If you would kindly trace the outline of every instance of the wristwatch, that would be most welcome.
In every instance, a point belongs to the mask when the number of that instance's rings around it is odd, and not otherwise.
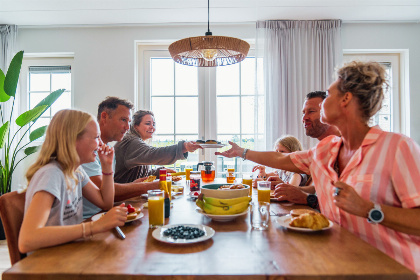
[[[381,209],[381,207],[379,204],[375,203],[373,208],[369,211],[368,215],[368,219],[367,219],[369,223],[376,224],[381,223],[384,219],[384,214]]]
[[[310,207],[315,209],[318,208],[318,200],[316,195],[314,194],[309,194],[307,197],[307,203],[309,207],[310,205]]]

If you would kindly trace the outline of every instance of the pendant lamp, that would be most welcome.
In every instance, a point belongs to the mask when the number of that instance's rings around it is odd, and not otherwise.
[[[222,66],[234,64],[240,62],[245,59],[248,53],[250,46],[247,42],[236,38],[223,36],[213,36],[209,26],[209,0],[208,1],[208,30],[205,34],[205,36],[191,37],[179,40],[173,43],[169,47],[169,51],[174,61],[181,64],[190,66],[207,67]]]

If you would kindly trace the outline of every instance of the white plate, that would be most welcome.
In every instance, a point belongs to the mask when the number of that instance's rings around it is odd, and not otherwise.
[[[203,148],[221,148],[225,146],[225,144],[201,144],[199,145]]]
[[[137,217],[131,220],[128,220],[124,223],[129,223],[136,220],[140,219],[145,216],[144,215],[144,214],[145,213],[141,212],[136,216]],[[100,219],[104,214],[105,216],[105,213],[99,213],[95,215],[91,218],[92,221],[96,221]]]
[[[249,208],[245,211],[241,213],[232,215],[214,215],[205,213],[202,209],[198,208],[196,208],[196,211],[201,214],[215,221],[222,222],[226,222],[231,221],[240,216],[242,216],[248,213],[249,209]]]
[[[315,230],[307,228],[294,227],[289,225],[292,219],[291,215],[284,215],[286,216],[278,217],[276,220],[278,224],[286,228],[297,231],[306,232],[313,232],[331,229],[333,225],[333,222],[329,220],[329,226],[318,230]]]
[[[157,240],[167,243],[180,244],[185,244],[201,242],[209,239],[213,237],[215,233],[215,231],[210,227],[202,225],[182,224],[178,224],[174,225],[167,225],[160,227],[156,229],[152,232],[152,236]],[[178,239],[176,240],[171,237],[167,237],[163,235],[163,233],[166,229],[175,227],[183,225],[181,226],[187,226],[197,228],[203,230],[205,233],[205,235],[201,237],[193,239]]]
[[[199,191],[192,191],[194,192],[190,192],[189,195],[191,198],[198,198],[198,196],[199,196],[201,192]],[[195,192],[198,192],[198,195],[194,195]]]

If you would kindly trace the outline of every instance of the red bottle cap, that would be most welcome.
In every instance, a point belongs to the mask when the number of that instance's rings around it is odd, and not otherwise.
[[[160,169],[159,172],[159,180],[162,181],[166,181],[166,177],[167,171],[166,169]]]

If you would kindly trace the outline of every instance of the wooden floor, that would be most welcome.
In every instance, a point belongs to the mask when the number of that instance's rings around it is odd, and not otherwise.
[[[1,280],[1,274],[6,270],[11,267],[10,261],[7,244],[6,240],[0,240],[0,280]]]

